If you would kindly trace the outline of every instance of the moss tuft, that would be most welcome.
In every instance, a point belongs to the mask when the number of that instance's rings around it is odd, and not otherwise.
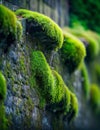
[[[98,35],[95,33],[91,31],[88,31],[87,29],[87,31],[83,29],[79,30],[76,28],[74,29],[69,28],[65,29],[69,31],[68,32],[72,33],[74,35],[81,40],[82,40],[82,41],[86,46],[86,53],[87,51],[86,61],[89,62],[95,58],[99,53],[99,42],[100,40],[99,35]]]
[[[68,120],[69,122],[73,120],[78,114],[78,101],[76,95],[74,93],[70,92],[70,107],[68,116]]]
[[[20,41],[22,37],[22,26],[20,21],[17,21],[17,40]]]
[[[81,63],[86,55],[85,47],[84,46],[82,42],[74,36],[69,33],[65,33],[67,34],[64,34],[64,41],[63,45],[61,49],[61,57],[63,62],[67,67],[69,72],[73,72],[74,70],[78,68]]]
[[[90,85],[88,73],[85,63],[83,63],[81,68],[82,82],[82,86],[84,93],[85,97],[88,98],[90,90]]]
[[[72,101],[71,101],[70,96],[70,92],[66,85],[65,84],[61,76],[55,71],[50,69],[50,67],[47,62],[42,52],[38,51],[34,51],[32,54],[32,57],[31,62],[32,68],[33,82],[34,86],[36,86],[39,93],[41,99],[40,101],[43,107],[47,104],[47,108],[50,110],[58,113],[59,112],[65,114],[66,116],[69,111],[70,107],[70,100],[72,103],[74,102],[72,98]],[[73,110],[75,109],[74,105],[71,106],[73,106]]]
[[[63,36],[62,31],[58,25],[52,20],[48,17],[44,15],[37,12],[33,12],[28,10],[22,9],[20,9],[16,11],[16,13],[17,15],[27,19],[27,30],[31,36],[37,38],[35,39],[39,40],[40,44],[41,42],[43,47],[44,46],[47,49],[54,49],[58,50],[57,49],[62,47],[63,41]]]
[[[8,45],[12,43],[16,38],[16,33],[17,29],[16,24],[17,19],[15,14],[13,13],[15,12],[13,12],[9,9],[2,5],[0,5],[0,41],[1,43],[5,41],[3,40],[6,40],[7,44]]]
[[[100,87],[99,89],[98,85],[94,84],[91,85],[90,96],[90,102],[94,110],[95,110],[99,107],[100,109]]]
[[[54,82],[52,72],[42,52],[38,51],[34,51],[32,55],[31,63],[32,67],[32,73],[34,81],[34,85],[38,86],[39,87],[38,89],[43,98],[45,98],[47,102],[50,102],[52,99],[52,89],[54,85]]]
[[[6,81],[4,77],[0,71],[0,100],[4,100],[6,96]]]

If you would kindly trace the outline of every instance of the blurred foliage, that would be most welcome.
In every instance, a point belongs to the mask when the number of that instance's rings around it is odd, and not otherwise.
[[[87,0],[89,1],[85,0],[80,0],[74,1],[76,0],[70,0],[69,3],[70,8],[69,10],[71,19],[70,23],[71,21],[71,25],[72,25],[78,21],[80,21],[81,24],[86,28],[90,28],[90,29],[100,33],[100,27],[99,29],[100,25],[100,22],[97,21],[100,21],[100,13],[99,15],[100,9],[100,0],[94,0],[96,1],[92,0]]]

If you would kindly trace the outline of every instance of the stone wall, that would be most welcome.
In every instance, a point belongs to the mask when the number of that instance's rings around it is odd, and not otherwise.
[[[68,0],[28,0],[30,1],[26,0],[2,0],[3,3],[7,6],[8,6],[14,10],[16,10],[18,8],[24,8],[39,12],[44,14],[50,17],[58,24],[62,27],[66,25],[68,25],[69,18],[68,15]]]

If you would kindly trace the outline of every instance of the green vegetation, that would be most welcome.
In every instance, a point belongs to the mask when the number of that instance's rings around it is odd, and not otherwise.
[[[85,63],[83,63],[81,69],[82,81],[82,85],[84,93],[84,94],[86,97],[87,98],[88,98],[90,90],[90,85],[88,72],[86,67]]]
[[[0,129],[2,130],[6,130],[7,126],[7,120],[5,116],[5,109],[4,104],[4,100],[6,96],[6,81],[4,77],[0,71]]]
[[[22,33],[23,29],[22,31],[22,26],[20,21],[17,21],[17,40],[19,40],[20,41],[22,37]]]
[[[86,61],[89,62],[95,58],[99,53],[99,35],[95,33],[91,32],[93,31],[83,30],[85,29],[81,26],[77,26],[77,27],[70,29],[72,28],[65,28],[65,30],[71,33],[81,40],[81,42],[82,40],[86,47],[87,56],[86,57]]]
[[[4,77],[0,71],[0,100],[4,100],[6,96],[6,81]]]
[[[77,116],[78,112],[78,101],[76,95],[71,92],[70,93],[70,105],[69,114],[68,118],[69,122],[71,121]]]
[[[100,33],[100,23],[97,21],[100,21],[100,13],[99,15],[100,9],[100,4],[99,6],[100,1],[99,0],[93,1],[95,0],[86,0],[88,1],[81,0],[77,0],[77,3],[75,0],[71,0],[69,1],[70,7],[70,11],[69,9],[71,20],[71,24],[75,23],[76,21],[80,21],[81,24],[86,28],[90,28],[90,29]]]
[[[17,29],[16,24],[17,19],[15,14],[10,10],[4,6],[2,5],[0,5],[0,42],[6,40],[6,41],[8,44],[8,45],[12,43],[16,38],[16,33]]]
[[[50,109],[53,111],[62,113],[66,115],[68,114],[66,113],[70,113],[69,108],[70,110],[70,100],[71,102],[71,112],[73,108],[73,112],[75,112],[75,114],[73,114],[71,118],[72,118],[77,115],[76,112],[76,108],[74,104],[72,104],[74,99],[71,100],[70,97],[70,92],[66,85],[65,84],[61,76],[55,71],[50,69],[50,68],[42,52],[38,51],[34,51],[32,54],[31,63],[32,67],[33,83],[35,88],[36,86],[40,96],[40,102],[44,108],[44,105],[49,104],[50,104]],[[76,99],[75,97],[75,101],[76,103]],[[78,104],[76,104],[77,106],[78,108]]]
[[[82,42],[74,36],[69,33],[65,33],[67,34],[64,34],[64,41],[63,45],[61,49],[61,57],[63,62],[67,67],[69,71],[69,72],[73,72],[74,70],[78,68],[81,63],[86,55],[85,47],[84,46]]]
[[[93,111],[94,109],[96,113],[99,112],[100,114],[100,87],[99,89],[98,85],[94,84],[91,85],[90,96],[90,102],[93,109]],[[98,110],[99,110],[99,111],[98,112]]]
[[[35,12],[33,12],[28,10],[22,9],[20,9],[16,11],[16,14],[21,17],[24,18],[28,19],[27,20],[27,30],[31,36],[35,38],[41,43],[42,43],[42,46],[44,46],[46,50],[49,49],[56,49],[56,50],[62,47],[63,41],[63,36],[62,31],[58,25],[48,17],[42,14]]]
[[[92,84],[91,87],[90,96],[91,98],[90,99],[92,106],[97,107],[99,104],[100,106],[100,91],[99,87],[95,84]]]

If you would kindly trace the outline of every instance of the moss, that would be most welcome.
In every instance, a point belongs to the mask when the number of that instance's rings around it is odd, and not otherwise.
[[[78,101],[76,95],[74,93],[70,92],[70,107],[68,115],[68,121],[71,122],[78,114]]]
[[[5,116],[5,109],[4,104],[4,100],[6,96],[6,81],[4,77],[0,71],[0,130],[3,129],[1,130],[6,130],[7,128],[7,120]]]
[[[63,47],[61,49],[61,57],[62,61],[67,67],[69,72],[73,72],[74,70],[78,68],[81,63],[86,55],[85,47],[84,46],[82,42],[75,37],[69,33],[65,33],[67,34],[64,34],[64,40]]]
[[[54,70],[52,70],[53,75],[54,79],[54,85],[52,98],[52,102],[51,105],[52,103],[52,108],[56,110],[54,111],[60,112],[64,112],[64,114],[68,114],[67,113],[69,109],[70,101],[70,92],[68,88],[65,84],[61,76]]]
[[[100,64],[99,63],[95,63],[94,67],[93,71],[94,69],[94,75],[96,79],[96,82],[99,83],[100,83]]]
[[[94,84],[91,85],[90,96],[90,101],[92,108],[96,111],[99,106],[100,109],[100,87],[99,89],[98,85]]]
[[[6,81],[4,77],[0,71],[0,100],[4,100],[6,96]]]
[[[0,42],[3,43],[4,41],[4,39],[7,43],[7,45],[11,44],[16,38],[16,30],[17,32],[16,21],[17,21],[16,16],[13,12],[4,6],[2,5],[0,5],[0,34],[1,38],[0,36]]]
[[[86,61],[89,62],[95,58],[99,53],[99,40],[100,40],[98,35],[97,35],[91,31],[91,32],[87,30],[81,30],[83,29],[79,30],[77,28],[73,29],[68,28],[67,30],[71,33],[76,36],[83,41],[83,42],[86,46],[86,53],[87,51]]]
[[[70,92],[68,88],[65,84],[61,76],[55,71],[50,69],[50,67],[47,62],[42,52],[38,51],[34,51],[32,55],[31,63],[32,67],[33,83],[34,85],[37,89],[38,90],[40,99],[41,105],[43,108],[46,104],[47,105],[47,109],[57,113],[60,113],[58,112],[65,114],[63,115],[67,115],[68,110],[69,112],[70,104],[70,100],[71,102],[70,96]],[[73,109],[75,109],[74,106],[73,104]],[[72,102],[74,102],[73,100],[72,98]]]
[[[47,49],[54,49],[58,50],[57,49],[62,47],[63,40],[63,36],[62,31],[58,25],[48,17],[42,14],[35,12],[33,12],[28,10],[22,9],[20,9],[16,11],[16,13],[17,15],[27,19],[27,30],[32,37],[34,37],[39,40],[40,44],[41,42],[43,47],[44,46]]]
[[[22,37],[22,26],[20,21],[17,21],[17,40],[20,41]]]
[[[52,89],[54,85],[54,82],[52,72],[48,64],[47,63],[47,62],[42,52],[38,51],[34,51],[32,55],[31,63],[32,67],[32,72],[34,85],[38,86],[39,91],[46,101],[49,102],[52,100]]]
[[[2,102],[0,100],[0,130],[7,130],[8,121],[7,120],[5,116],[5,108]]]
[[[81,68],[82,82],[82,87],[85,97],[88,98],[89,97],[90,87],[89,77],[87,69],[85,63],[83,63]]]

